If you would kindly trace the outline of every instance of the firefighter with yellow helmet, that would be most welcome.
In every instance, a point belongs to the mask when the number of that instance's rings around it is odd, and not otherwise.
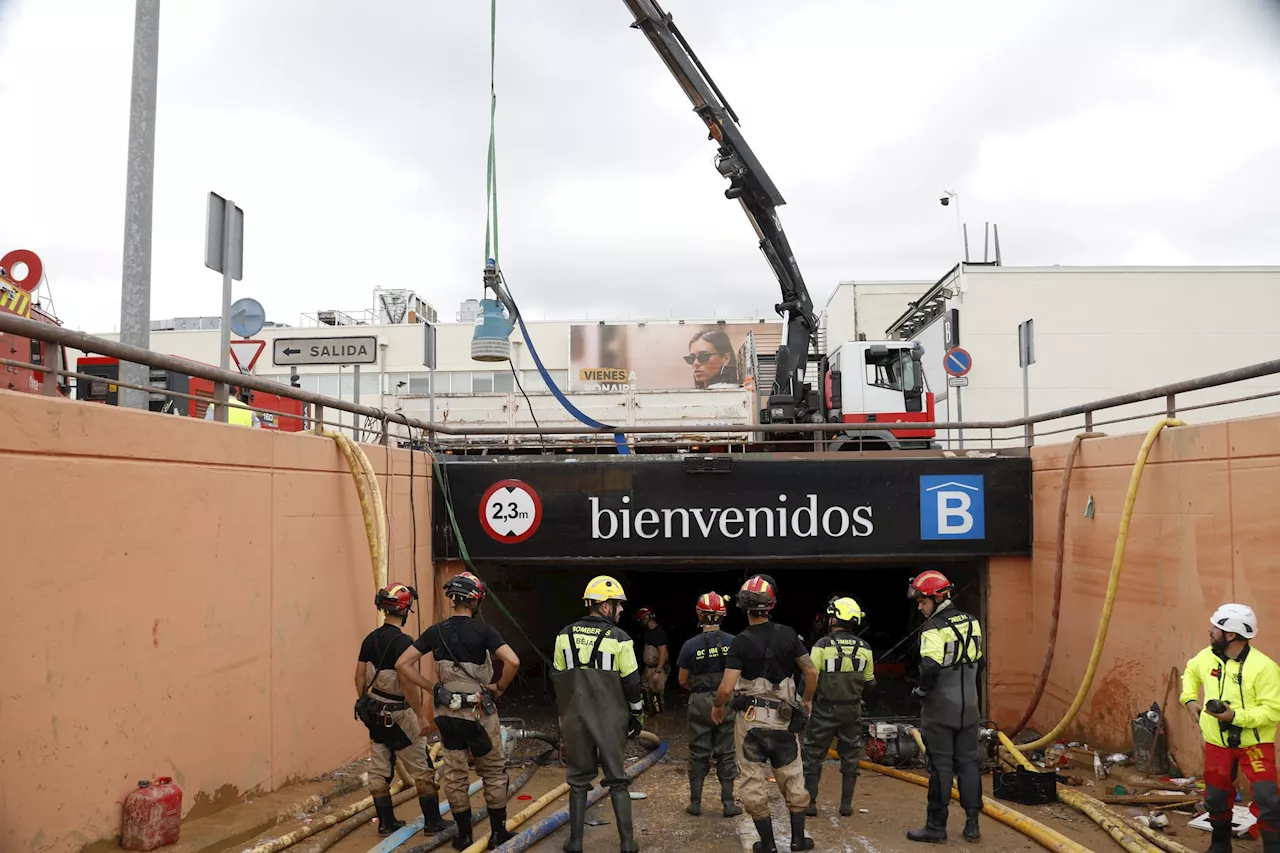
[[[570,836],[563,846],[566,853],[581,853],[587,799],[598,770],[603,769],[602,785],[609,789],[623,853],[636,853],[639,849],[635,841],[628,778],[625,772],[623,750],[625,740],[638,736],[643,726],[643,709],[640,672],[632,639],[617,626],[626,596],[619,581],[603,574],[590,580],[582,594],[588,615],[562,629],[556,639],[553,660],[553,679],[567,768],[566,781],[570,788],[569,815]]]
[[[842,784],[839,811],[842,816],[852,815],[852,800],[858,776],[864,734],[862,720],[864,692],[874,684],[874,665],[872,651],[854,632],[861,624],[865,613],[852,597],[835,597],[828,605],[826,612],[831,631],[812,646],[810,657],[818,673],[813,713],[806,729],[803,756],[805,784],[810,799],[807,816],[817,816],[816,804],[823,761],[834,736],[840,761]]]

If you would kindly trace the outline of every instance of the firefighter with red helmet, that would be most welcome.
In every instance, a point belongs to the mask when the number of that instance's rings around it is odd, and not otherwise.
[[[766,785],[771,771],[790,811],[791,851],[811,850],[815,843],[803,832],[808,798],[804,785],[799,739],[811,712],[818,674],[800,637],[791,628],[773,622],[770,616],[776,604],[776,583],[769,575],[752,575],[739,590],[736,604],[747,613],[749,625],[731,642],[724,673],[714,700],[712,722],[718,726],[725,718],[725,705],[730,703],[735,713],[733,718],[736,756],[741,784],[738,791],[761,839],[753,848],[754,853],[777,853]],[[803,700],[796,701],[796,670],[803,672],[804,686]]]
[[[953,586],[944,574],[931,569],[916,576],[909,584],[908,597],[916,601],[919,612],[925,617],[920,636],[920,680],[913,693],[922,698],[921,728],[930,772],[926,826],[907,832],[908,840],[939,843],[947,839],[946,827],[953,777],[959,789],[959,799],[966,816],[963,832],[965,839],[973,842],[980,838],[978,817],[983,807],[978,745],[979,716],[977,677],[983,662],[983,635],[978,619],[957,609],[952,602]]]
[[[490,848],[497,846],[514,836],[506,828],[508,787],[505,758],[501,748],[501,730],[495,700],[503,694],[518,673],[519,658],[494,627],[477,618],[487,590],[479,577],[464,571],[443,584],[443,591],[452,608],[450,617],[429,627],[399,659],[395,667],[403,678],[426,689],[444,751],[444,788],[458,827],[452,846],[460,851],[473,843],[468,764],[473,763],[481,780],[490,822]],[[494,659],[502,663],[501,675],[495,679]],[[426,675],[417,670],[419,658],[425,662]]]
[[[375,606],[385,614],[385,623],[365,637],[359,652],[354,681],[357,693],[356,716],[369,730],[372,743],[369,786],[378,820],[378,835],[389,835],[405,825],[395,817],[390,785],[397,760],[415,783],[427,833],[443,831],[449,822],[442,820],[433,765],[427,750],[427,735],[433,728],[418,686],[397,671],[397,661],[412,645],[412,638],[402,630],[417,598],[416,589],[394,582],[375,593]]]
[[[716,725],[711,718],[713,697],[722,679],[733,635],[721,630],[720,625],[727,611],[725,598],[714,591],[699,596],[694,610],[702,633],[684,642],[677,659],[679,685],[691,691],[688,707],[688,734],[690,803],[686,810],[690,815],[700,815],[704,781],[709,772],[711,761],[715,757],[717,776],[721,784],[721,797],[724,817],[732,817],[742,814],[742,809],[734,803],[734,781],[738,774],[735,753],[733,720],[728,720]]]
[[[647,713],[658,714],[663,710],[666,685],[669,668],[668,638],[665,629],[660,626],[657,620],[655,611],[647,606],[637,610],[636,618],[645,629],[642,651],[643,672],[642,677],[642,689]]]

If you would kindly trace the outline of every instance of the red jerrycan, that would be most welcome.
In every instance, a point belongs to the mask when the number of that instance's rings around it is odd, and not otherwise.
[[[160,777],[152,782],[140,781],[137,788],[126,797],[124,804],[124,819],[121,837],[121,847],[126,850],[149,851],[176,843],[179,839],[182,809],[182,790],[168,777]]]

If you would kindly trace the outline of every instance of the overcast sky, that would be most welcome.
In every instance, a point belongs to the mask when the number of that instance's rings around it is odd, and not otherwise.
[[[1097,0],[887,3],[857,0],[665,0],[678,24],[741,118],[743,131],[787,200],[780,214],[819,307],[840,279],[939,278],[961,255],[954,207],[939,205],[943,189],[958,191],[974,257],[981,261],[983,220],[999,223],[1005,264],[1280,264],[1280,19],[1275,0]],[[451,321],[461,299],[481,295],[488,107],[489,3],[416,0],[162,0],[152,281],[152,318],[218,314],[221,277],[203,267],[205,203],[210,189],[233,199],[246,211],[245,276],[234,295],[256,297],[276,321],[295,323],[301,311],[371,308],[374,285],[413,288]],[[501,263],[527,317],[770,316],[778,290],[739,206],[725,199],[704,127],[619,0],[499,0],[497,79]],[[57,311],[70,326],[96,332],[118,329],[134,0],[0,0],[0,169],[0,252],[27,247],[42,255]]]

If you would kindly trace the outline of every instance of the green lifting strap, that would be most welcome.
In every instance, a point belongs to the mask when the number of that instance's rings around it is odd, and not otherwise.
[[[498,209],[496,171],[496,129],[495,125],[496,105],[495,72],[496,40],[496,0],[491,0],[491,35],[490,90],[491,94],[490,127],[487,167],[486,194],[485,263],[491,258],[495,263],[499,260],[498,229]]]

